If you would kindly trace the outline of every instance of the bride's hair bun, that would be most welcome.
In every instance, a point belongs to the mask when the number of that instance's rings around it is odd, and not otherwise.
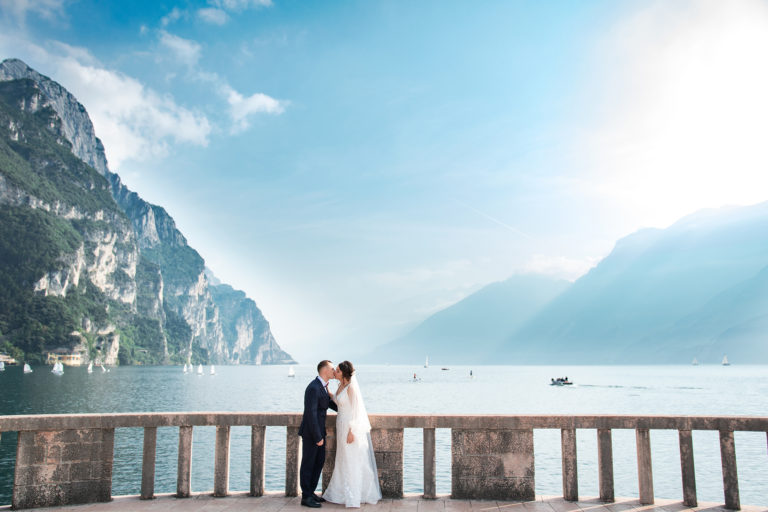
[[[338,364],[338,368],[342,374],[345,379],[350,380],[355,371],[353,364],[349,361],[346,360]]]

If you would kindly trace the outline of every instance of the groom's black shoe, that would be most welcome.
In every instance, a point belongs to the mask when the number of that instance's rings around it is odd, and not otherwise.
[[[306,498],[302,498],[301,503],[302,506],[304,506],[312,508],[321,508],[322,506],[319,502],[315,501],[312,496]]]
[[[317,494],[313,494],[313,499],[319,503],[323,503],[326,502],[326,499],[321,496],[315,495]]]

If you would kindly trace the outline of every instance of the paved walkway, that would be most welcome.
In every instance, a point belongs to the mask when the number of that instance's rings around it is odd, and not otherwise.
[[[561,497],[540,496],[533,502],[471,501],[453,500],[446,496],[433,500],[426,500],[417,495],[398,500],[383,500],[376,505],[365,505],[360,509],[369,512],[618,512],[628,511],[661,512],[697,511],[718,512],[725,511],[721,504],[703,503],[694,509],[686,507],[679,501],[657,499],[654,505],[641,506],[635,498],[620,498],[611,504],[605,504],[596,499],[584,499],[578,502],[567,502]],[[178,499],[170,495],[162,495],[153,500],[141,500],[136,496],[117,497],[107,503],[37,509],[53,512],[169,512],[307,512],[312,509],[301,507],[299,498],[289,498],[280,493],[269,493],[259,499],[243,494],[234,493],[225,498],[215,498],[207,494],[198,494],[186,499]],[[346,510],[344,506],[327,503],[319,510],[338,512]],[[743,506],[742,512],[768,512],[768,507]],[[10,511],[10,506],[0,507],[1,512]]]

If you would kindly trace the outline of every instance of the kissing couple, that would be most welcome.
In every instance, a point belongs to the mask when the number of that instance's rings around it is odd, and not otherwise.
[[[302,458],[300,468],[301,505],[319,509],[324,501],[360,508],[361,503],[376,504],[382,497],[370,432],[371,427],[353,365],[347,360],[334,367],[330,360],[322,360],[317,367],[318,377],[312,380],[305,390],[303,416],[298,435],[302,437]],[[325,460],[326,450],[326,417],[328,407],[337,412],[336,425],[336,454],[334,470],[327,488],[321,497],[315,494]],[[332,378],[340,381],[335,395],[328,390],[328,383]]]

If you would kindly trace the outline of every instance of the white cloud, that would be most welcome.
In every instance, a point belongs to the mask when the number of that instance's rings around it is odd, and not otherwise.
[[[232,11],[240,11],[251,8],[271,7],[273,4],[271,0],[209,0],[210,4],[220,8]]]
[[[595,87],[594,98],[604,99],[581,145],[586,149],[586,165],[592,170],[587,186],[590,192],[614,202],[635,217],[639,224],[663,226],[696,209],[731,204],[748,204],[768,199],[768,122],[768,68],[764,65],[768,50],[768,4],[757,0],[726,2],[715,0],[692,0],[680,2],[640,3],[640,9],[624,20],[601,42],[597,57],[599,69],[594,75],[606,80]]]
[[[576,259],[563,256],[549,256],[537,254],[532,256],[528,262],[523,267],[521,272],[525,273],[540,274],[573,281],[585,274],[599,262],[600,258],[591,257],[580,259]]]
[[[198,19],[206,23],[222,26],[226,24],[230,18],[228,12],[241,12],[250,9],[268,7],[273,5],[272,0],[208,0],[209,7],[198,8],[194,13]],[[174,7],[168,14],[161,19],[161,26],[166,27],[170,24],[181,19],[188,19],[190,15],[189,11]],[[8,0],[0,0],[1,1],[10,1]]]
[[[172,23],[177,21],[182,18],[188,17],[186,11],[182,10],[175,6],[168,14],[162,17],[160,22],[161,26],[165,27]]]
[[[255,93],[247,97],[236,91],[227,85],[222,85],[221,90],[225,94],[230,107],[230,114],[233,124],[232,131],[237,132],[242,131],[248,128],[250,124],[249,119],[251,115],[260,113],[277,114],[283,114],[286,102],[275,99],[263,93]]]
[[[86,108],[92,120],[98,137],[103,141],[110,166],[117,170],[125,160],[143,161],[168,154],[175,144],[207,145],[211,129],[208,119],[202,114],[178,105],[171,96],[160,94],[146,87],[139,81],[122,73],[105,68],[86,50],[61,43],[52,43],[46,48],[25,40],[17,34],[0,34],[0,54],[17,56],[26,60],[29,65],[60,83],[72,93]]]
[[[254,115],[262,113],[278,115],[283,113],[288,102],[283,100],[279,100],[263,93],[254,93],[248,96],[242,94],[230,86],[225,78],[214,72],[203,71],[197,67],[200,51],[200,45],[193,41],[187,40],[161,31],[161,43],[173,51],[177,57],[189,66],[192,79],[211,84],[219,96],[226,100],[229,106],[228,113],[232,123],[230,131],[236,133],[246,130],[250,125],[250,118]]]
[[[0,11],[12,17],[17,22],[23,25],[29,13],[34,13],[45,19],[53,19],[63,16],[64,12],[64,0],[0,0]]]
[[[211,8],[202,8],[197,11],[198,18],[208,23],[218,25],[224,25],[228,21],[229,17],[227,13],[222,9],[210,7]]]
[[[185,39],[169,33],[165,31],[160,31],[160,44],[170,50],[173,54],[174,58],[189,67],[195,67],[199,60],[201,51],[201,45],[193,40]]]

